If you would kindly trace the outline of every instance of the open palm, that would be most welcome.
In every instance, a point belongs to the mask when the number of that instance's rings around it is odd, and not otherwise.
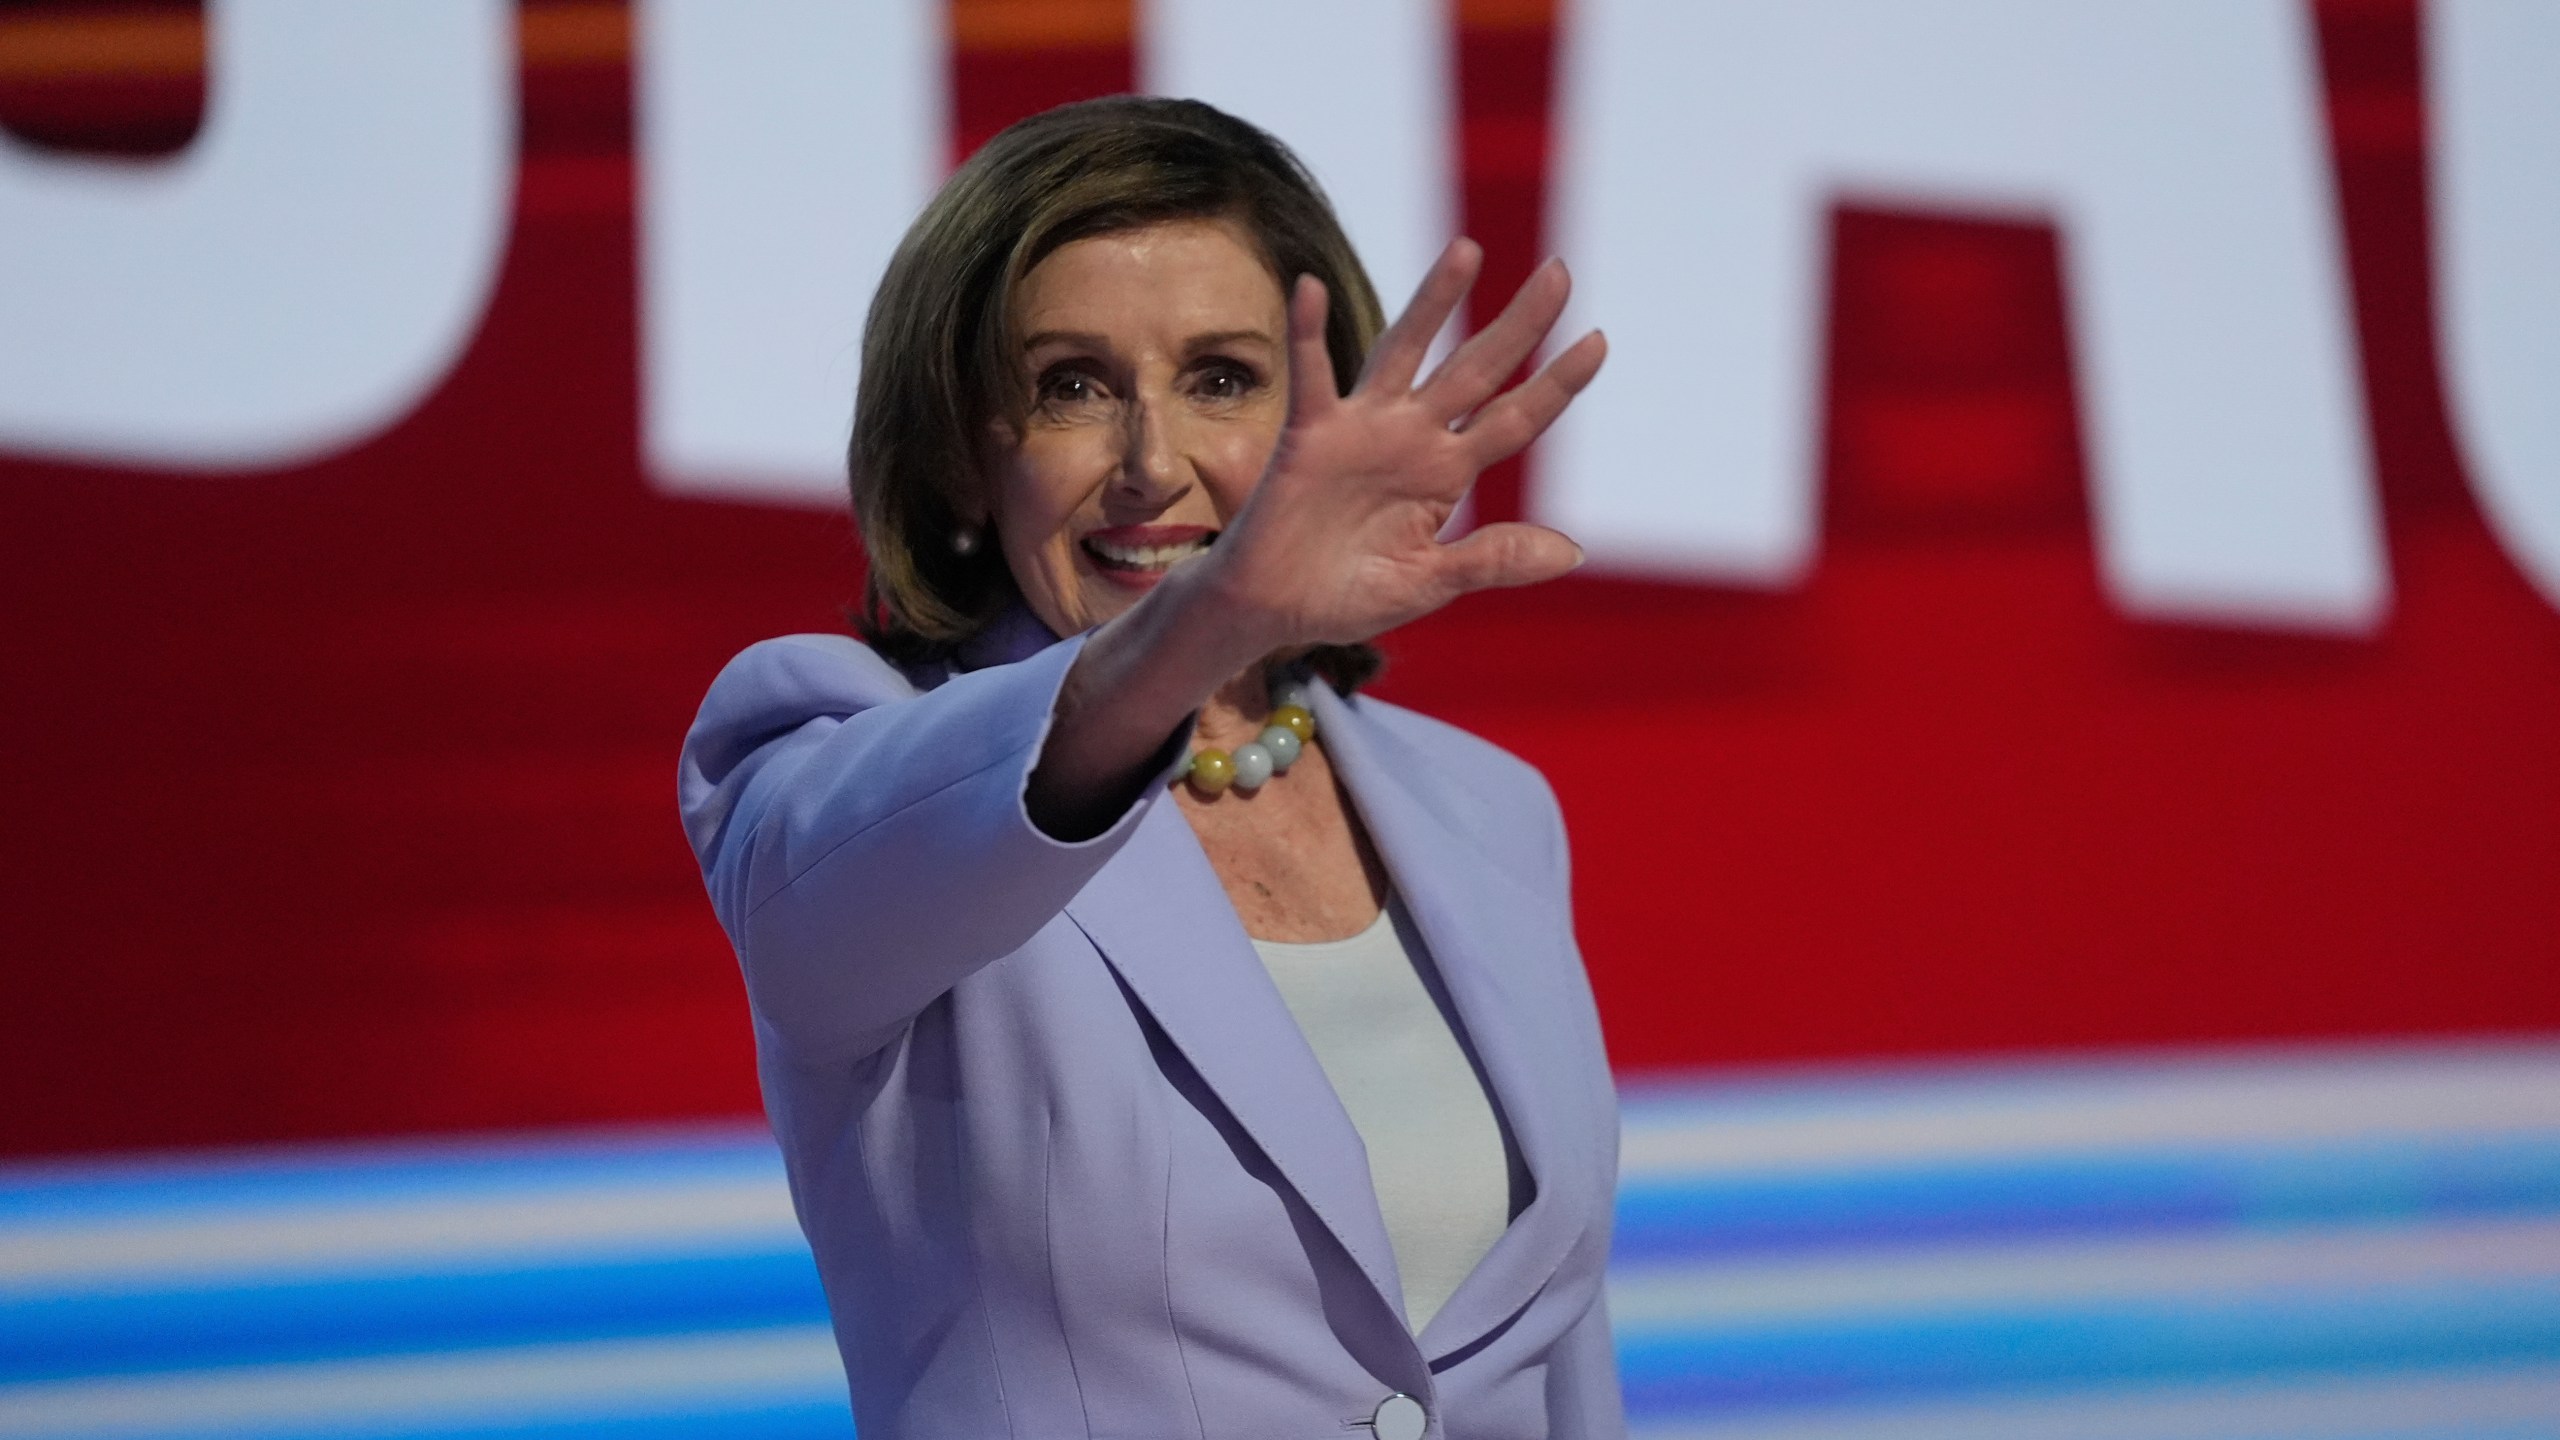
[[[1422,384],[1414,382],[1436,334],[1470,288],[1482,261],[1478,247],[1462,239],[1445,250],[1403,314],[1380,338],[1355,389],[1340,396],[1324,338],[1327,295],[1313,277],[1301,277],[1289,301],[1290,414],[1260,483],[1215,549],[1226,596],[1264,619],[1282,644],[1357,642],[1421,616],[1472,590],[1535,583],[1562,575],[1580,562],[1581,549],[1558,531],[1522,523],[1489,524],[1446,544],[1437,535],[1482,470],[1522,450],[1549,426],[1600,368],[1606,343],[1596,330],[1557,354],[1535,376],[1504,392],[1503,383],[1539,346],[1563,310],[1570,283],[1561,261],[1541,265],[1494,322],[1455,350]]]

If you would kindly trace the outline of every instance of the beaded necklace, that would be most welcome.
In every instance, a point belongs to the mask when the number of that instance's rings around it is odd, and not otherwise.
[[[1275,684],[1272,694],[1275,704],[1257,738],[1229,752],[1212,747],[1194,750],[1182,777],[1203,795],[1215,795],[1231,787],[1253,791],[1276,775],[1287,771],[1314,737],[1315,724],[1305,681],[1293,679]]]

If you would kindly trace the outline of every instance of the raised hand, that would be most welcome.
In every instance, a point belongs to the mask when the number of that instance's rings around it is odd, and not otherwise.
[[[1168,733],[1205,713],[1202,703],[1277,649],[1364,640],[1480,588],[1531,584],[1564,574],[1580,562],[1580,548],[1559,532],[1523,523],[1490,524],[1450,544],[1437,534],[1483,469],[1521,450],[1547,428],[1599,369],[1606,344],[1597,332],[1582,337],[1523,384],[1503,392],[1502,383],[1537,349],[1561,312],[1570,286],[1563,265],[1551,260],[1531,276],[1498,319],[1452,353],[1422,385],[1413,383],[1435,335],[1474,283],[1482,253],[1463,239],[1444,252],[1403,314],[1378,342],[1355,390],[1341,397],[1323,339],[1327,297],[1320,283],[1302,278],[1289,298],[1290,413],[1262,477],[1207,555],[1174,568],[1159,587],[1093,634],[1068,674],[1024,801],[1044,832],[1070,841],[1101,833],[1157,769]]]
[[[1580,563],[1581,549],[1557,531],[1518,522],[1488,525],[1447,544],[1437,534],[1483,469],[1522,450],[1549,426],[1600,368],[1606,343],[1596,330],[1558,353],[1533,377],[1505,392],[1501,385],[1540,345],[1564,308],[1570,282],[1561,261],[1551,260],[1534,272],[1498,318],[1454,351],[1422,384],[1413,383],[1435,336],[1472,286],[1482,263],[1480,249],[1462,238],[1444,251],[1406,309],[1379,340],[1355,389],[1340,396],[1324,339],[1327,297],[1320,282],[1301,277],[1289,303],[1290,410],[1284,430],[1255,492],[1201,564],[1217,567],[1221,600],[1261,623],[1272,646],[1362,641],[1478,589],[1536,583],[1562,575]]]

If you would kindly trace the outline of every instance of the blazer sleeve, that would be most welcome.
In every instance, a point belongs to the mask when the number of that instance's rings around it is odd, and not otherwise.
[[[845,636],[804,635],[763,642],[740,654],[715,681],[683,748],[678,786],[683,819],[718,917],[738,954],[760,1030],[779,1038],[799,1061],[850,1059],[877,1047],[968,973],[1024,945],[1117,851],[1164,787],[1154,783],[1102,834],[1072,843],[1051,838],[1029,819],[1023,793],[1050,724],[1057,692],[1084,641],[1059,642],[1023,661],[967,672],[923,693],[876,653]],[[1183,757],[1179,734],[1168,737],[1164,774]]]
[[[1550,1440],[1624,1440],[1627,1433],[1622,1392],[1606,1296],[1604,1287],[1581,1319],[1563,1336],[1550,1356],[1547,1395]]]

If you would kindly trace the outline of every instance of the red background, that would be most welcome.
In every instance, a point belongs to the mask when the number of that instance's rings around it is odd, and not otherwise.
[[[1391,638],[1385,693],[1510,745],[1554,779],[1574,833],[1582,935],[1621,1066],[2296,1036],[2554,1028],[2560,1009],[2560,616],[2525,583],[2479,518],[2443,415],[2429,314],[2417,17],[2405,0],[2324,0],[2316,10],[2397,598],[2379,633],[2355,640],[2149,624],[2112,610],[2095,575],[2052,230],[1843,208],[1833,223],[1822,557],[1788,594],[1587,579],[1469,601]],[[627,30],[613,6],[528,3],[523,176],[511,251],[482,332],[441,390],[400,426],[350,454],[288,473],[200,478],[0,458],[0,579],[9,631],[0,754],[7,756],[0,1153],[736,1113],[756,1104],[743,997],[673,818],[674,749],[705,683],[734,649],[777,631],[830,628],[856,584],[856,546],[841,519],[657,496],[639,470]],[[1459,5],[1465,217],[1503,294],[1537,257],[1553,28],[1540,4]],[[1131,83],[1126,6],[1061,2],[1035,37],[1024,6],[957,0],[956,148],[1046,104]],[[141,150],[183,143],[202,87],[180,67],[81,76],[0,63],[0,120],[52,143]],[[1488,477],[1483,511],[1517,513],[1521,476]]]

